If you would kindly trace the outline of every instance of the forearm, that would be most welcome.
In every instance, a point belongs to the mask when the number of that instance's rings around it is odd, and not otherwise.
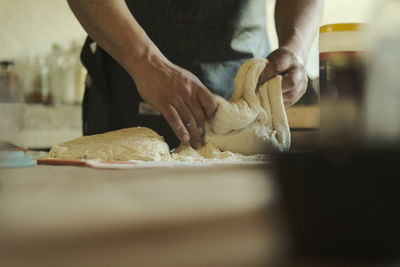
[[[285,47],[295,52],[303,61],[307,61],[308,54],[313,41],[318,30],[323,8],[323,0],[277,0],[275,10],[275,23],[280,47]]]
[[[200,148],[203,142],[203,136],[206,119],[211,118],[217,107],[214,95],[206,88],[194,74],[168,61],[147,35],[130,12],[124,0],[68,0],[69,5],[78,19],[89,35],[121,65],[125,68],[134,80],[137,91],[144,100],[163,115],[179,139],[184,143],[190,142],[193,148]]]
[[[133,76],[135,68],[140,62],[147,61],[154,57],[161,57],[163,56],[134,18],[126,5],[125,1],[119,0],[68,0],[70,7],[90,37],[94,40]]]

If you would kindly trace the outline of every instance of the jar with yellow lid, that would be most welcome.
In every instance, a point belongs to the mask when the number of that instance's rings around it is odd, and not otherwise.
[[[366,24],[356,23],[344,23],[340,24],[335,24],[325,25],[320,28],[319,47],[320,51],[320,74],[321,118],[321,143],[323,147],[343,147],[356,145],[359,141],[359,135],[361,119],[361,105],[363,97],[364,85],[364,69],[362,57],[365,50],[364,45],[364,35],[363,30]]]

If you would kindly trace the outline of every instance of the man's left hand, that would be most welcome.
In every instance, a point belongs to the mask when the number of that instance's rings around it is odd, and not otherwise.
[[[290,106],[296,103],[304,94],[306,92],[308,81],[303,61],[296,53],[289,49],[284,47],[281,47],[271,53],[267,58],[269,62],[264,70],[260,76],[259,83],[267,81],[277,75],[282,75],[283,78],[282,83],[283,97],[285,106]]]

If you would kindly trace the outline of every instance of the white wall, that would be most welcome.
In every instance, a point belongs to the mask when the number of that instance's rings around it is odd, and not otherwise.
[[[38,55],[44,54],[50,50],[53,43],[58,43],[69,46],[72,41],[82,42],[84,38],[85,34],[83,30],[73,15],[68,6],[66,0],[0,0],[0,60],[5,59],[12,59],[17,60],[23,58],[34,57]]]
[[[325,0],[325,6],[323,15],[321,25],[336,23],[367,22],[372,6],[377,0]],[[319,74],[318,38],[316,38],[311,50],[307,68],[310,77],[317,78]],[[274,49],[279,45],[277,39],[274,29],[273,8],[276,0],[267,0],[267,7],[268,19],[267,24],[269,32],[271,44]]]
[[[375,2],[379,0],[325,0],[325,4],[324,15],[322,20],[322,24],[326,24],[346,22],[366,22],[370,14],[371,8]]]

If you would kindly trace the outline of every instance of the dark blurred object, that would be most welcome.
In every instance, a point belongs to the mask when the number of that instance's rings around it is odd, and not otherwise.
[[[361,56],[357,53],[350,53],[346,54],[340,53],[330,53],[328,59],[325,63],[329,71],[324,76],[321,65],[321,87],[320,91],[321,99],[321,144],[325,147],[350,146],[359,146],[361,138],[362,108],[362,103],[364,95],[365,85],[365,73],[364,66],[361,60]]]
[[[359,146],[360,138],[362,110],[362,104],[365,88],[365,67],[362,59],[364,54],[362,30],[366,25],[355,23],[345,23],[341,24],[333,24],[320,27],[320,81],[321,115],[321,144],[325,147],[350,146]]]
[[[0,102],[10,103],[17,102],[24,102],[23,95],[19,87],[18,77],[15,71],[14,66],[14,61],[1,61],[0,64]]]
[[[329,260],[386,261],[400,260],[400,219],[398,215],[400,200],[400,170],[398,166],[400,152],[366,151],[338,151],[332,152],[293,152],[274,155],[277,162],[277,181],[281,192],[283,209],[289,229],[289,234],[293,242],[293,253],[295,257],[314,259]]]
[[[291,129],[291,145],[290,149],[291,151],[295,151],[314,150],[318,148],[319,140],[319,131],[318,129],[308,128],[293,128],[295,129]]]

